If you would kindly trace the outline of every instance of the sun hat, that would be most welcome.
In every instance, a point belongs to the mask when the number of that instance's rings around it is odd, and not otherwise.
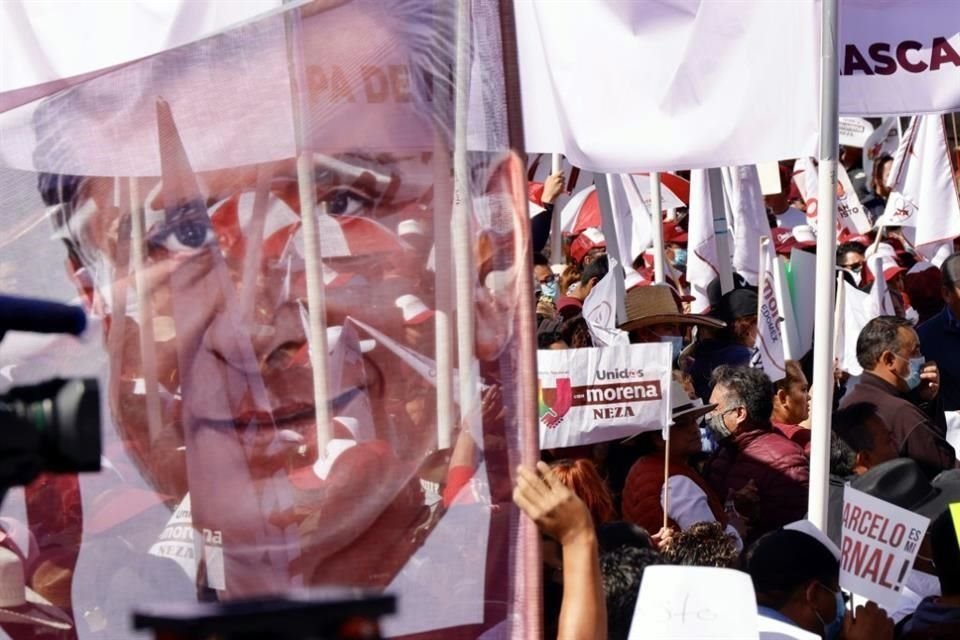
[[[72,627],[69,616],[37,593],[26,586],[22,561],[16,553],[4,547],[0,547],[0,624],[14,623],[18,624],[37,625],[60,630],[66,630]]]
[[[663,284],[651,284],[646,286],[635,286],[626,292],[625,303],[627,320],[619,328],[625,331],[629,331],[656,324],[672,323],[701,325],[716,328],[722,328],[727,325],[720,320],[697,314],[687,314],[683,313],[678,297],[670,286]]]

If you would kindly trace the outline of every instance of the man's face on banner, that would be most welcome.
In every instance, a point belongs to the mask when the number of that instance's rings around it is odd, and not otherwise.
[[[436,185],[438,155],[430,114],[411,96],[410,55],[389,31],[360,14],[347,16],[352,36],[321,38],[304,22],[310,109],[308,140],[312,149],[328,344],[329,411],[339,456],[319,451],[312,375],[319,356],[309,343],[306,250],[295,161],[192,174],[186,149],[203,141],[177,141],[174,129],[160,130],[165,175],[160,178],[87,178],[71,224],[84,240],[108,320],[106,342],[112,358],[109,399],[123,443],[158,492],[179,499],[190,493],[195,531],[224,545],[226,593],[238,596],[285,589],[292,585],[348,582],[368,586],[386,586],[429,530],[431,510],[425,507],[416,468],[437,445],[434,391],[419,406],[404,395],[417,374],[380,340],[369,354],[360,345],[370,337],[346,318],[359,320],[409,349],[398,298],[412,295],[434,310],[434,273],[428,269],[431,243],[404,243],[397,234],[400,222],[420,217],[449,234],[449,221],[431,222],[434,192],[451,193],[450,185]],[[477,308],[503,345],[512,316],[497,322],[496,305],[483,299]],[[130,191],[143,211],[143,251],[136,250],[137,217]],[[432,320],[419,325],[418,345],[432,345],[434,332]],[[177,104],[170,104],[171,121],[176,124]],[[332,464],[315,464],[321,452]],[[449,180],[449,166],[438,174]]]

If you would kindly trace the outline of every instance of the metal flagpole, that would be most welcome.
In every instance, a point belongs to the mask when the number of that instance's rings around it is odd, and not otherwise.
[[[658,284],[663,284],[665,280],[662,205],[660,173],[651,171],[650,175],[651,197],[651,216],[654,256],[654,281]]]
[[[550,241],[550,260],[552,264],[561,264],[565,261],[562,258],[562,237],[560,211],[559,206],[559,198],[554,201],[554,205],[551,223]],[[561,171],[562,167],[562,155],[556,153],[551,155],[551,175]]]
[[[838,0],[823,0],[821,7],[821,79],[820,146],[818,176],[818,226],[822,231],[817,237],[814,351],[814,372],[812,387],[810,477],[808,511],[810,520],[822,531],[826,531],[828,516],[828,482],[831,420],[833,389],[835,292],[834,287],[834,266],[836,246],[836,193],[838,165],[838,79],[837,50],[838,24]]]

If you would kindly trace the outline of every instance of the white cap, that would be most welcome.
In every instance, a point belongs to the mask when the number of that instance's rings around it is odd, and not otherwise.
[[[798,243],[816,242],[816,236],[812,227],[808,225],[798,225],[793,227],[792,232],[795,239]]]
[[[407,235],[416,235],[425,236],[426,232],[422,222],[416,219],[409,219],[399,222],[397,229],[397,233],[400,237]]]
[[[814,538],[826,547],[838,561],[842,558],[840,550],[832,540],[809,520],[806,519],[793,522],[782,527],[786,530],[792,530],[804,533]]]
[[[411,294],[407,294],[397,298],[395,304],[402,312],[404,323],[409,325],[423,322],[433,317],[434,312],[427,307],[419,298]]]
[[[343,330],[343,326],[330,326],[326,328],[327,335],[328,351],[332,352],[335,348],[342,334]],[[361,353],[367,353],[376,347],[376,341],[372,339],[364,339],[358,341],[360,347]]]

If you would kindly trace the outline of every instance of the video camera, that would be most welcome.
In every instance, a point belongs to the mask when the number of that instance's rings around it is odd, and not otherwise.
[[[42,472],[71,473],[100,470],[101,448],[99,388],[96,379],[53,379],[38,384],[14,388],[0,396],[0,503],[9,488],[28,484]],[[10,331],[81,334],[86,326],[86,315],[81,308],[50,302],[0,295],[0,340]]]

